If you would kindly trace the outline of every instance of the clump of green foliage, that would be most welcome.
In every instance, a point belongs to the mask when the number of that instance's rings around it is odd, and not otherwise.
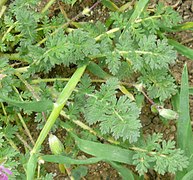
[[[182,115],[186,117],[189,112],[180,111],[178,106],[186,95],[187,83],[181,87],[180,100],[178,92],[179,87],[170,73],[170,67],[176,61],[179,44],[174,41],[168,40],[167,31],[171,31],[183,29],[183,25],[178,26],[182,19],[179,14],[171,8],[160,3],[153,9],[148,9],[148,0],[138,0],[134,7],[128,2],[119,7],[110,0],[98,1],[89,8],[85,7],[76,17],[68,17],[62,5],[70,4],[72,9],[77,1],[72,0],[54,1],[50,1],[44,6],[40,0],[16,0],[8,4],[4,3],[0,4],[0,100],[1,104],[0,139],[0,163],[7,167],[11,168],[14,175],[10,175],[10,179],[20,178],[34,179],[34,175],[42,179],[52,179],[53,175],[46,172],[45,167],[40,168],[42,161],[58,163],[62,174],[65,168],[69,177],[79,179],[87,174],[87,168],[83,166],[75,167],[74,164],[89,164],[104,161],[112,165],[119,173],[123,179],[138,179],[151,169],[160,174],[170,173],[177,174],[181,177],[191,176],[192,156],[192,149],[187,150],[187,144],[192,138],[189,120],[184,126],[189,134],[186,145],[177,139],[177,148],[175,141],[166,141],[161,133],[146,135],[142,134],[142,123],[143,117],[139,115],[143,112],[143,104],[148,103],[152,108],[152,113],[156,112],[160,119],[181,121]],[[89,16],[93,10],[98,5],[105,7],[108,15],[106,22],[97,21],[81,22],[80,17],[84,20],[85,16]],[[57,132],[62,129],[67,135],[60,140],[51,136],[50,144],[53,155],[45,155],[46,151],[39,152],[44,149],[43,142],[50,131]],[[34,126],[41,131],[36,141],[33,138],[29,129],[30,126]],[[164,109],[164,101],[172,99],[175,110],[180,112],[180,114],[170,109]],[[77,158],[79,151],[92,155],[94,157],[81,160]],[[121,164],[121,163],[136,166],[136,174]],[[53,4],[59,7],[60,12],[51,13],[49,9]],[[187,81],[186,68],[184,70],[183,82]],[[180,134],[181,130],[177,130],[178,138]],[[17,147],[24,145],[22,150]],[[103,144],[99,140],[107,142]]]

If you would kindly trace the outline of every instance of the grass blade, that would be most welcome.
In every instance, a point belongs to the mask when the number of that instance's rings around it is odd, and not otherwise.
[[[50,110],[52,109],[53,105],[52,101],[48,100],[40,101],[23,102],[10,99],[11,98],[6,97],[2,94],[0,94],[0,96],[1,102],[5,102],[14,106],[21,108],[25,110],[33,111],[37,112],[41,112],[45,111]]]
[[[144,10],[146,8],[147,4],[149,1],[150,0],[139,0],[136,5],[135,8],[135,9],[128,22],[125,29],[124,30],[122,34],[124,34],[129,28],[131,24],[131,23],[135,22],[135,20],[139,18],[141,14]]]
[[[116,3],[115,5],[112,1],[108,0],[102,0],[102,2],[101,0],[102,4],[108,8],[113,11],[119,11],[119,9],[116,5]]]
[[[124,180],[135,180],[134,176],[133,175],[132,171],[127,168],[123,166],[118,164],[111,161],[107,163],[111,164],[112,167],[116,169],[119,173],[119,174],[122,178]]]
[[[189,103],[189,90],[188,79],[188,75],[187,66],[185,65],[183,70],[182,77],[181,88],[180,95],[179,114],[179,118],[177,124],[178,129],[177,132],[177,139],[178,145],[181,149],[185,150],[186,154],[187,155],[191,155],[191,152],[193,152],[193,148],[191,148],[192,138],[192,132],[190,120]]]
[[[182,75],[181,86],[179,104],[179,117],[177,123],[177,146],[183,150],[184,150],[186,156],[188,156],[190,161],[189,167],[185,170],[176,174],[176,178],[177,180],[181,180],[184,175],[189,171],[192,170],[193,165],[193,161],[192,157],[193,153],[193,145],[192,147],[193,137],[192,130],[190,121],[189,102],[189,93],[188,76],[187,65],[185,65],[183,71]]]
[[[72,135],[75,139],[76,143],[80,150],[84,152],[93,156],[99,157],[109,161],[114,161],[122,163],[124,163],[132,165],[133,161],[132,157],[133,157],[134,152],[130,150],[124,149],[120,147],[108,144],[103,144],[86,140],[81,139],[76,136],[75,134],[71,133]]]
[[[187,23],[180,24],[171,28],[167,27],[163,27],[162,25],[161,29],[166,32],[176,32],[189,30],[193,30],[193,22],[185,22]]]
[[[193,170],[190,171],[186,174],[185,175],[182,179],[183,180],[189,180],[193,179]]]
[[[168,43],[171,45],[181,54],[192,60],[193,60],[193,49],[191,49],[185,46],[174,40],[170,39],[168,39]]]
[[[36,154],[43,142],[47,136],[50,130],[54,124],[61,111],[65,104],[68,99],[79,81],[83,74],[86,68],[86,65],[83,66],[78,68],[73,75],[66,85],[61,93],[58,98],[56,102],[55,104],[54,102],[54,107],[51,113],[38,138],[31,152],[30,160],[34,153],[35,154]],[[29,177],[28,175],[27,180],[33,180],[33,177],[32,179],[30,175]],[[31,171],[29,165],[26,172]],[[30,161],[27,162],[30,163]]]
[[[111,75],[106,72],[97,64],[93,62],[90,62],[88,66],[87,67],[88,70],[93,74],[98,77],[103,79],[107,79],[113,76],[111,76]]]
[[[90,158],[82,160],[76,159],[72,159],[72,158],[60,155],[46,155],[39,158],[45,160],[43,161],[49,162],[61,164],[67,164],[71,165],[74,164],[79,165],[88,164],[92,164],[96,163],[100,161],[106,161],[103,158],[97,157]],[[124,180],[134,180],[134,177],[132,171],[127,168],[123,166],[118,164],[111,161],[107,161],[107,163],[111,164],[112,167],[116,169],[119,173],[119,174],[123,179]]]
[[[172,30],[176,32],[177,31],[191,30],[193,30],[193,22],[187,22],[182,24],[181,24],[172,28]]]
[[[84,164],[91,164],[96,163],[103,160],[103,158],[95,157],[82,160],[76,159],[72,159],[72,158],[60,155],[44,155],[46,156],[41,156],[41,159],[45,160],[44,161],[56,163],[63,164],[70,164],[68,165],[73,164],[81,165]]]
[[[189,94],[192,95],[193,95],[193,87],[190,87],[189,90]]]
[[[27,164],[27,169],[26,173],[27,175],[27,180],[30,180],[34,179],[35,170],[37,165],[37,160],[38,162],[37,155],[36,154],[32,154],[29,159],[28,163]]]

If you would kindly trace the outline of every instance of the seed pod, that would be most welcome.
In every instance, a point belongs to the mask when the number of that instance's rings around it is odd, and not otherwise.
[[[59,155],[64,152],[64,147],[62,143],[55,135],[51,134],[49,136],[49,145],[51,152],[55,155]]]
[[[174,119],[178,119],[179,116],[178,113],[170,109],[160,108],[159,110],[158,108],[159,115],[165,118],[170,120]]]

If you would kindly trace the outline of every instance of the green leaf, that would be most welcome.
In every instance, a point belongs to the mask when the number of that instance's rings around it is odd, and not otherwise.
[[[99,126],[102,133],[105,134],[112,133],[112,134],[116,139],[121,138],[123,138],[123,142],[124,141],[128,139],[130,143],[135,142],[136,142],[138,138],[140,135],[139,129],[141,128],[141,124],[139,118],[140,110],[137,106],[135,102],[130,102],[132,101],[127,98],[127,96],[121,96],[118,100],[115,95],[118,83],[117,79],[113,78],[107,80],[106,84],[102,84],[101,86],[101,90],[92,95],[86,100],[86,104],[84,110],[84,116],[87,122],[91,125],[100,122]]]
[[[192,128],[191,129],[190,117],[190,113],[189,108],[190,110],[189,103],[189,93],[188,76],[187,65],[185,65],[183,70],[181,84],[180,98],[179,113],[179,118],[177,122],[177,141],[178,147],[182,148],[186,153],[186,155],[191,156],[193,152],[193,148],[191,144],[193,139]]]
[[[139,50],[143,56],[144,60],[145,60],[145,64],[149,65],[149,66],[152,70],[155,69],[168,68],[168,65],[175,62],[175,60],[177,56],[176,51],[174,51],[172,46],[168,45],[168,43],[167,39],[159,40],[156,36],[152,35],[151,35],[147,37],[144,36],[139,42]]]
[[[189,102],[189,93],[188,76],[187,65],[185,65],[183,70],[181,84],[179,108],[178,110],[179,112],[179,117],[177,123],[177,143],[178,147],[179,147],[185,151],[186,156],[190,157],[189,158],[190,164],[187,170],[185,170],[184,171],[180,173],[180,172],[176,174],[176,179],[181,180],[184,175],[188,172],[188,170],[192,170],[193,166],[193,157],[192,159],[193,151],[192,143],[193,141],[193,137],[191,125],[190,121]]]
[[[162,69],[158,70],[152,70],[143,71],[141,77],[139,77],[139,81],[143,83],[147,89],[148,93],[148,95],[152,98],[158,98],[162,101],[167,100],[165,99],[169,98],[177,92],[176,87],[177,89],[177,87],[174,82],[175,82],[174,78],[169,74],[168,73],[166,69]]]
[[[127,31],[130,27],[131,23],[134,23],[136,19],[137,19],[139,18],[141,14],[144,10],[146,8],[147,4],[149,1],[150,0],[139,0],[136,5],[135,8],[135,9],[129,20],[129,21],[126,26],[126,27],[123,32],[122,34],[126,33],[124,32]]]
[[[145,140],[144,144],[141,145],[141,147],[134,147],[132,148],[136,153],[133,157],[136,168],[140,175],[142,175],[147,172],[148,169],[152,168],[160,174],[165,174],[166,172],[175,173],[179,171],[182,171],[183,168],[187,168],[189,163],[188,161],[188,157],[184,155],[184,151],[180,149],[176,149],[175,146],[175,141],[170,140],[166,142],[166,141],[161,139],[163,138],[162,134],[155,134],[155,133],[152,135],[147,137]]]
[[[135,70],[141,71],[142,69],[153,70],[161,69],[163,68],[168,69],[169,65],[175,62],[177,55],[176,51],[174,50],[172,46],[168,44],[167,39],[160,40],[154,35],[145,36],[141,37],[138,43],[138,47],[136,47],[136,44],[132,38],[130,32],[126,31],[124,35],[122,35],[119,39],[119,43],[116,44],[116,48],[119,50],[118,53],[132,64],[132,68]]]
[[[37,158],[37,154],[33,154],[35,153],[31,154],[31,155],[27,164],[27,171],[26,172],[27,176],[27,180],[34,180],[35,169],[36,169],[38,159]]]
[[[2,102],[7,102],[7,103],[12,105],[23,109],[26,110],[38,112],[42,112],[44,111],[51,110],[53,106],[53,105],[52,101],[48,100],[36,101],[29,102],[25,102],[13,100],[7,97],[6,97],[2,94],[0,94],[0,98]]]
[[[172,105],[174,110],[177,111],[179,110],[179,92],[177,92],[176,95],[172,96],[171,101]]]
[[[149,167],[150,169],[150,163],[154,161],[154,158],[147,155],[146,153],[140,152],[141,153],[136,153],[133,157],[133,164],[136,165],[136,170],[138,171],[139,175],[144,175],[142,174],[147,173],[148,169]]]
[[[62,164],[70,164],[68,165],[73,164],[81,165],[84,164],[93,164],[98,162],[104,160],[103,158],[97,157],[90,158],[82,160],[76,159],[72,159],[72,158],[60,155],[44,155],[46,156],[41,156],[42,159],[48,162],[50,162]]]
[[[92,164],[96,163],[100,161],[105,161],[106,158],[95,157],[82,160],[74,159],[72,159],[72,158],[60,155],[45,155],[40,157],[40,159],[42,159],[47,162],[51,162],[61,164],[75,164],[79,165],[88,164]],[[134,180],[134,178],[132,172],[132,171],[125,167],[111,161],[107,161],[107,163],[111,164],[113,168],[115,168],[117,170],[124,180]]]
[[[113,11],[119,11],[119,9],[116,5],[116,3],[115,5],[112,1],[108,0],[102,0],[102,4],[108,8]]]
[[[86,176],[87,172],[88,174],[88,168],[85,166],[79,166],[75,168],[71,171],[73,178],[76,180],[80,180],[85,178],[82,177]]]
[[[123,166],[118,164],[119,163],[115,163],[111,161],[108,161],[109,164],[111,164],[111,166],[117,170],[119,174],[122,178],[124,180],[135,180],[134,176],[132,171],[127,168]]]
[[[189,90],[189,94],[192,95],[193,95],[193,87],[190,87]]]
[[[193,30],[193,22],[188,22],[181,24],[172,28],[173,31],[182,31],[189,30]]]
[[[192,60],[193,60],[193,50],[181,44],[174,40],[170,39],[168,39],[168,43],[171,45],[181,54]]]
[[[114,75],[118,72],[120,65],[121,67],[121,63],[120,59],[121,57],[119,53],[115,51],[114,52],[110,52],[106,54],[106,60],[105,58],[106,63],[108,66],[108,68],[113,75]]]
[[[16,29],[20,31],[22,35],[25,39],[25,41],[34,42],[35,42],[36,39],[38,35],[37,34],[36,28],[38,24],[39,19],[41,16],[42,15],[34,11],[26,8],[18,8],[15,12],[16,18],[18,22],[16,26]]]
[[[37,140],[32,150],[33,153],[37,153],[37,152],[45,139],[47,136],[50,130],[53,126],[60,113],[68,99],[71,95],[76,86],[80,80],[86,68],[86,65],[83,66],[78,68],[74,73],[58,97],[58,98],[55,104],[54,102],[54,106],[52,112],[51,112],[47,121],[39,135]],[[30,166],[30,161],[33,157],[31,156],[35,155],[31,153],[30,158],[30,159],[28,162],[28,171],[31,171],[29,170]],[[35,175],[29,174],[31,178],[32,177]],[[31,180],[30,178],[29,180]]]
[[[132,165],[133,163],[132,157],[134,153],[133,151],[116,146],[107,144],[103,144],[95,142],[84,140],[79,138],[74,134],[71,135],[75,138],[75,141],[79,149],[84,152],[93,156],[96,156],[97,158],[101,158],[105,160],[112,161],[121,162],[119,163],[124,163]]]
[[[35,66],[37,70],[35,70],[36,72],[43,71],[47,71],[47,72],[53,67],[56,65],[60,65],[63,64],[67,66],[71,64],[76,64],[81,65],[86,62],[86,57],[90,56],[94,56],[100,53],[99,49],[99,45],[94,38],[92,38],[88,32],[78,29],[75,30],[66,35],[62,29],[61,29],[57,31],[57,33],[51,36],[49,33],[47,36],[47,40],[44,48],[30,45],[32,46],[29,47],[30,52],[29,53],[30,58],[34,60],[35,58],[35,63],[33,63],[30,67],[34,72],[34,66]]]
[[[193,179],[193,170],[190,171],[186,174],[183,176],[182,180],[189,180]]]
[[[96,76],[103,79],[107,79],[111,77],[111,75],[106,72],[97,64],[93,62],[90,62],[87,68],[88,70]]]
[[[171,6],[165,6],[165,4],[163,3],[158,3],[155,13],[156,14],[154,15],[159,17],[159,21],[160,21],[158,25],[159,26],[162,28],[163,27],[168,27],[170,28],[179,24],[182,20],[182,18],[178,12],[174,10]]]

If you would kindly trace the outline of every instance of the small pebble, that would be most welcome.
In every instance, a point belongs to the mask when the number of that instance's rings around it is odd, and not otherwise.
[[[187,15],[183,17],[184,19],[185,20],[189,18],[189,15]]]
[[[172,133],[170,136],[169,134],[169,139],[172,140],[174,140],[174,135]]]
[[[167,128],[165,131],[166,134],[169,134],[170,132],[169,128],[168,130]]]
[[[176,128],[173,124],[171,127],[171,132],[175,132],[176,130]]]

